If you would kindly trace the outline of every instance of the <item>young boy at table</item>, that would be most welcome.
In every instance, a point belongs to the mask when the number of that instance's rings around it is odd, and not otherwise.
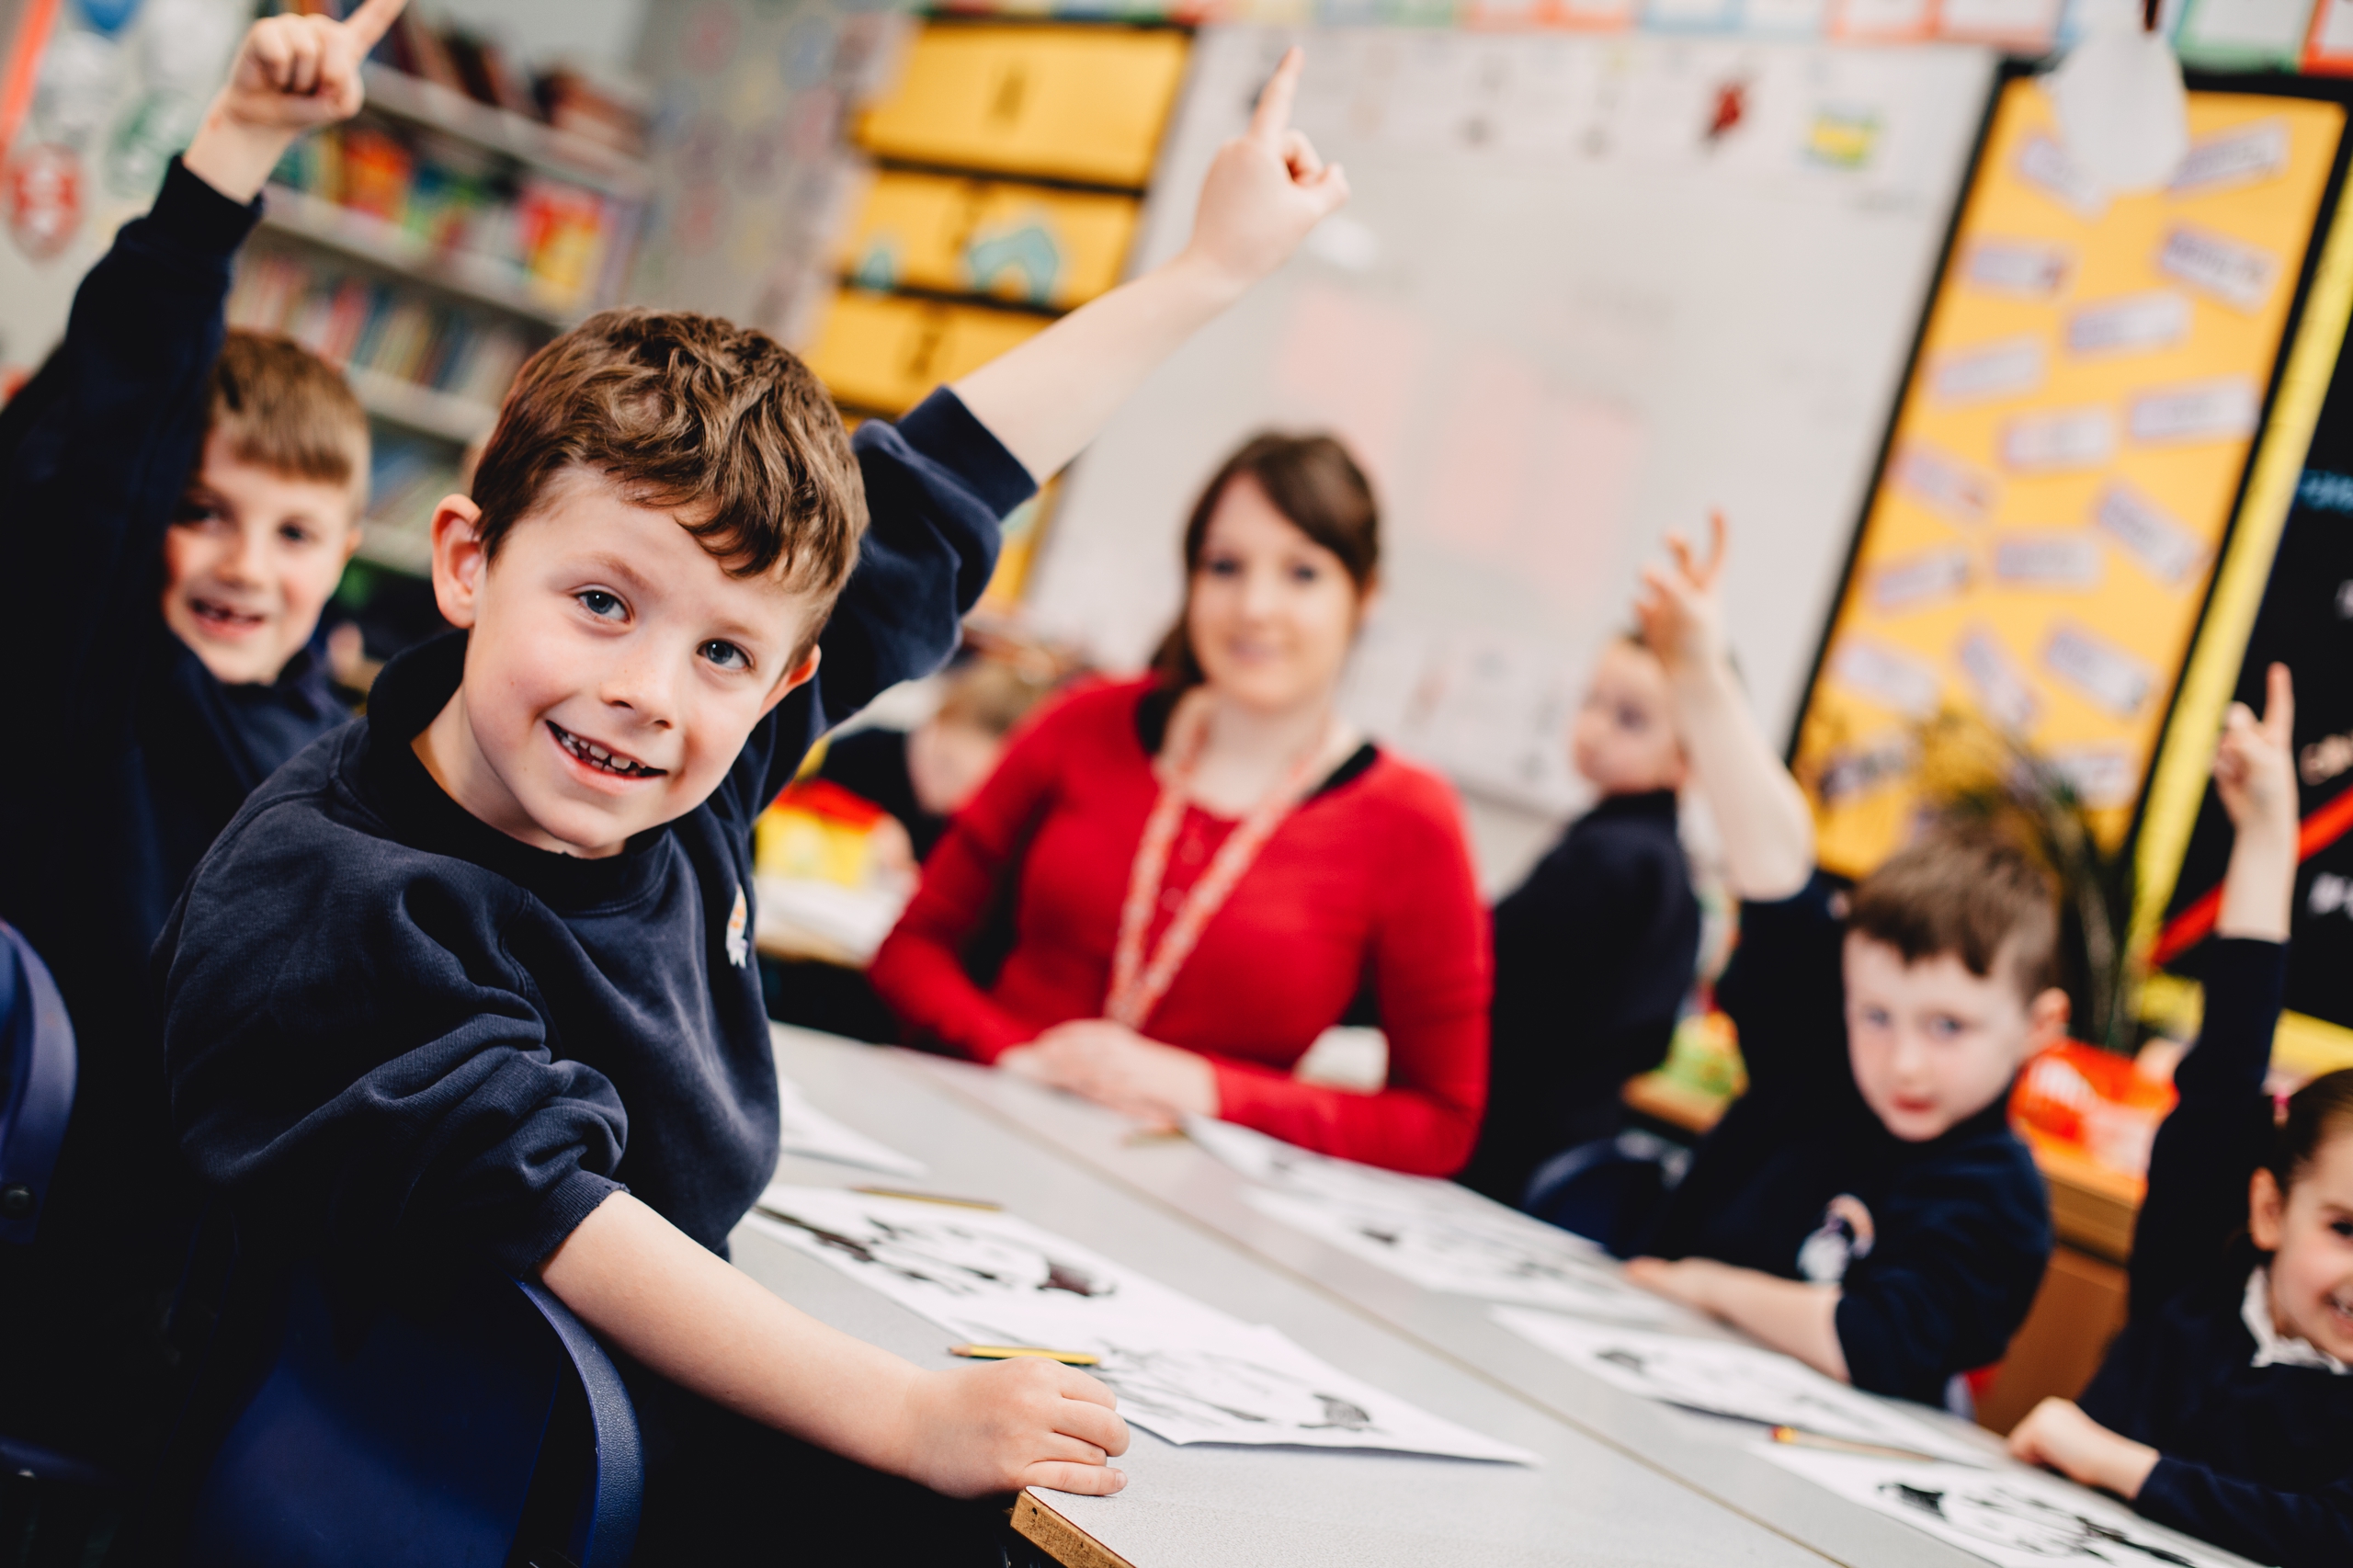
[[[1665,667],[1636,633],[1607,643],[1570,732],[1572,764],[1601,797],[1492,914],[1495,971],[1487,1110],[1476,1151],[1458,1180],[1506,1203],[1523,1202],[1530,1178],[1549,1157],[1616,1132],[1623,1121],[1620,1085],[1663,1061],[1695,969],[1701,916],[1677,831],[1677,794],[1688,774]]]
[[[74,1112],[29,1253],[0,1271],[0,1401],[10,1436],[125,1467],[134,1463],[150,1383],[166,1361],[159,1321],[183,1261],[156,1019],[142,980],[148,952],[189,871],[251,790],[308,743],[347,721],[313,644],[319,617],[356,545],[369,470],[367,417],[337,372],[295,345],[222,329],[232,259],[257,219],[264,178],[301,130],[349,117],[360,105],[358,62],[400,8],[400,0],[371,0],[347,22],[285,15],[255,24],[185,154],[173,161],[151,212],[127,224],[79,289],[63,343],[0,416],[0,546],[10,564],[14,625],[28,663],[10,697],[20,733],[38,736],[52,765],[9,768],[0,785],[0,915],[21,930],[55,975],[76,1035],[79,1062]]]
[[[433,521],[435,593],[458,631],[391,662],[374,684],[366,720],[307,749],[252,798],[199,867],[156,949],[180,1145],[256,1247],[311,1259],[361,1295],[467,1256],[538,1277],[632,1365],[652,1445],[641,1559],[719,1562],[755,1542],[831,1560],[996,1562],[990,1509],[949,1503],[1039,1484],[1091,1494],[1116,1491],[1127,1437],[1108,1390],[1076,1369],[1039,1360],[926,1371],[805,1316],[727,1264],[727,1238],[772,1173],[779,1132],[775,1065],[751,942],[752,824],[820,733],[889,686],[938,665],[991,573],[1000,517],[1071,458],[1154,364],[1282,260],[1347,190],[1287,120],[1302,65],[1294,50],[1208,173],[1188,248],[890,423],[869,422],[853,441],[807,368],[763,335],[688,314],[620,310],[593,317],[527,364],[466,494],[444,498]]]
[[[1735,1024],[1752,1086],[1698,1150],[1629,1274],[1835,1376],[1876,1392],[1942,1403],[1954,1376],[1998,1360],[2029,1310],[2052,1249],[2047,1194],[2030,1154],[2006,1124],[2007,1088],[2028,1056],[2063,1037],[2069,1002],[2054,983],[2057,914],[2051,877],[2022,850],[1986,830],[1931,828],[1847,893],[1814,868],[1811,812],[1797,785],[1758,733],[1727,659],[1718,605],[1723,540],[1721,518],[1705,563],[1679,539],[1670,540],[1674,566],[1648,568],[1637,613],[1672,678],[1680,728],[1698,783],[1720,824],[1731,891],[1742,898],[1739,945],[1716,995]]]
[[[2257,1561],[2290,1568],[2338,1568],[2353,1560],[2353,1069],[2319,1076],[2278,1107],[2265,1085],[2284,987],[2298,859],[2298,796],[2292,750],[2293,697],[2286,666],[2270,666],[2264,719],[2234,703],[2214,757],[2214,784],[2235,830],[2211,951],[2206,955],[2202,1032],[2175,1075],[2180,1099],[2159,1131],[2131,1249],[2130,1320],[2079,1403],[2046,1399],[2010,1435],[2012,1452],[2128,1498],[2143,1515]]]

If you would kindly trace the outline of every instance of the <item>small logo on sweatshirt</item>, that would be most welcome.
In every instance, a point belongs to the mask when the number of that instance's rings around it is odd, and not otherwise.
[[[1818,1229],[1809,1235],[1799,1250],[1797,1265],[1801,1276],[1816,1284],[1836,1284],[1842,1282],[1851,1264],[1870,1256],[1875,1240],[1875,1225],[1869,1208],[1852,1195],[1841,1194],[1827,1204]]]
[[[750,949],[748,937],[749,915],[747,898],[739,882],[725,933],[725,949],[729,962],[740,970],[748,964]]]

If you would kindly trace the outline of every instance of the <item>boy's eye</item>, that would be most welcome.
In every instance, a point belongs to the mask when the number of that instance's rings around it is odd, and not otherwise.
[[[1936,1015],[1927,1019],[1927,1032],[1938,1039],[1950,1039],[1965,1031],[1966,1027],[1962,1020],[1949,1015]]]
[[[281,524],[278,531],[281,540],[289,543],[298,545],[308,545],[315,541],[313,534],[305,525],[291,522]]]
[[[575,595],[576,601],[591,614],[599,618],[613,619],[625,613],[625,608],[618,597],[605,590],[590,589]]]
[[[714,639],[704,642],[699,650],[701,655],[721,668],[729,670],[746,669],[750,667],[749,655],[738,646],[725,641]]]
[[[1865,1006],[1860,1011],[1860,1017],[1867,1026],[1875,1028],[1884,1028],[1890,1026],[1891,1015],[1885,1008]]]
[[[2340,1217],[2330,1221],[2328,1228],[2340,1240],[2353,1241],[2353,1217]]]

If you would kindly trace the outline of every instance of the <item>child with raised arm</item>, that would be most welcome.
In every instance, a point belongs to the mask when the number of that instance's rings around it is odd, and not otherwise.
[[[1758,733],[1726,655],[1718,605],[1723,541],[1721,517],[1708,559],[1672,539],[1673,566],[1649,568],[1637,608],[1646,639],[1667,666],[1691,769],[1720,825],[1730,890],[1742,900],[1739,944],[1716,995],[1736,1025],[1752,1086],[1702,1144],[1629,1274],[1833,1375],[1874,1392],[1940,1403],[1954,1375],[1997,1361],[2031,1304],[2052,1247],[2047,1196],[2030,1154],[2006,1125],[2006,1090],[2027,1057],[2063,1037],[2068,999],[2053,983],[2058,915],[2051,879],[2024,851],[1983,830],[1931,829],[1847,893],[1814,868],[1811,813],[1800,789]]]
[[[2353,1560],[2353,1069],[2320,1076],[2291,1096],[2279,1118],[2265,1085],[2283,989],[2299,848],[2291,690],[2285,666],[2270,666],[2263,720],[2234,703],[2214,758],[2214,784],[2235,830],[2211,951],[2206,956],[2202,1032],[2175,1075],[2180,1098],[2158,1133],[2132,1245],[2130,1320],[2080,1403],[2046,1399],[2010,1435],[2012,1452],[2128,1498],[2143,1515],[2257,1561],[2288,1568],[2336,1568]]]
[[[824,729],[947,655],[995,561],[998,519],[1074,455],[1152,366],[1283,259],[1347,190],[1287,121],[1302,63],[1294,51],[1275,72],[1247,131],[1214,159],[1186,250],[854,443],[810,371],[766,336],[695,314],[617,310],[592,318],[527,364],[466,494],[444,498],[434,520],[434,586],[454,632],[385,666],[364,721],[307,749],[252,798],[201,864],[156,949],[179,1143],[254,1246],[319,1261],[329,1278],[362,1292],[451,1260],[477,1257],[540,1279],[628,1360],[657,1437],[639,1552],[644,1561],[724,1562],[745,1540],[843,1561],[996,1562],[989,1510],[947,1504],[1037,1484],[1097,1494],[1118,1489],[1126,1434],[1108,1390],[1079,1371],[1040,1361],[925,1371],[806,1316],[728,1266],[726,1240],[774,1169],[779,1116],[771,1042],[751,948],[752,824]]]
[[[74,1111],[31,1246],[0,1267],[1,1405],[9,1436],[128,1470],[136,1465],[170,1359],[159,1324],[184,1260],[187,1210],[176,1200],[156,1016],[142,979],[150,948],[196,861],[253,789],[304,745],[347,720],[313,649],[317,621],[357,542],[369,470],[367,417],[336,370],[287,341],[222,330],[233,256],[257,220],[262,183],[296,135],[358,109],[358,62],[400,9],[401,0],[369,0],[344,24],[321,17],[275,16],[249,29],[223,85],[145,215],[128,223],[80,287],[63,342],[0,415],[0,550],[9,563],[13,630],[24,668],[9,697],[20,734],[39,737],[47,765],[9,768],[0,782],[0,916],[20,929],[55,975],[75,1032],[79,1061]]]

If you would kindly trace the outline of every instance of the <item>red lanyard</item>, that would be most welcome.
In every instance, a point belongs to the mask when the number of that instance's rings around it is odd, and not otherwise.
[[[1221,908],[1264,845],[1299,802],[1312,769],[1324,750],[1329,727],[1290,766],[1281,780],[1253,807],[1221,846],[1206,872],[1188,891],[1176,914],[1146,960],[1143,943],[1161,893],[1169,849],[1186,811],[1188,786],[1208,731],[1206,722],[1195,725],[1170,766],[1139,845],[1122,908],[1105,1017],[1140,1032],[1192,951],[1204,927]]]

